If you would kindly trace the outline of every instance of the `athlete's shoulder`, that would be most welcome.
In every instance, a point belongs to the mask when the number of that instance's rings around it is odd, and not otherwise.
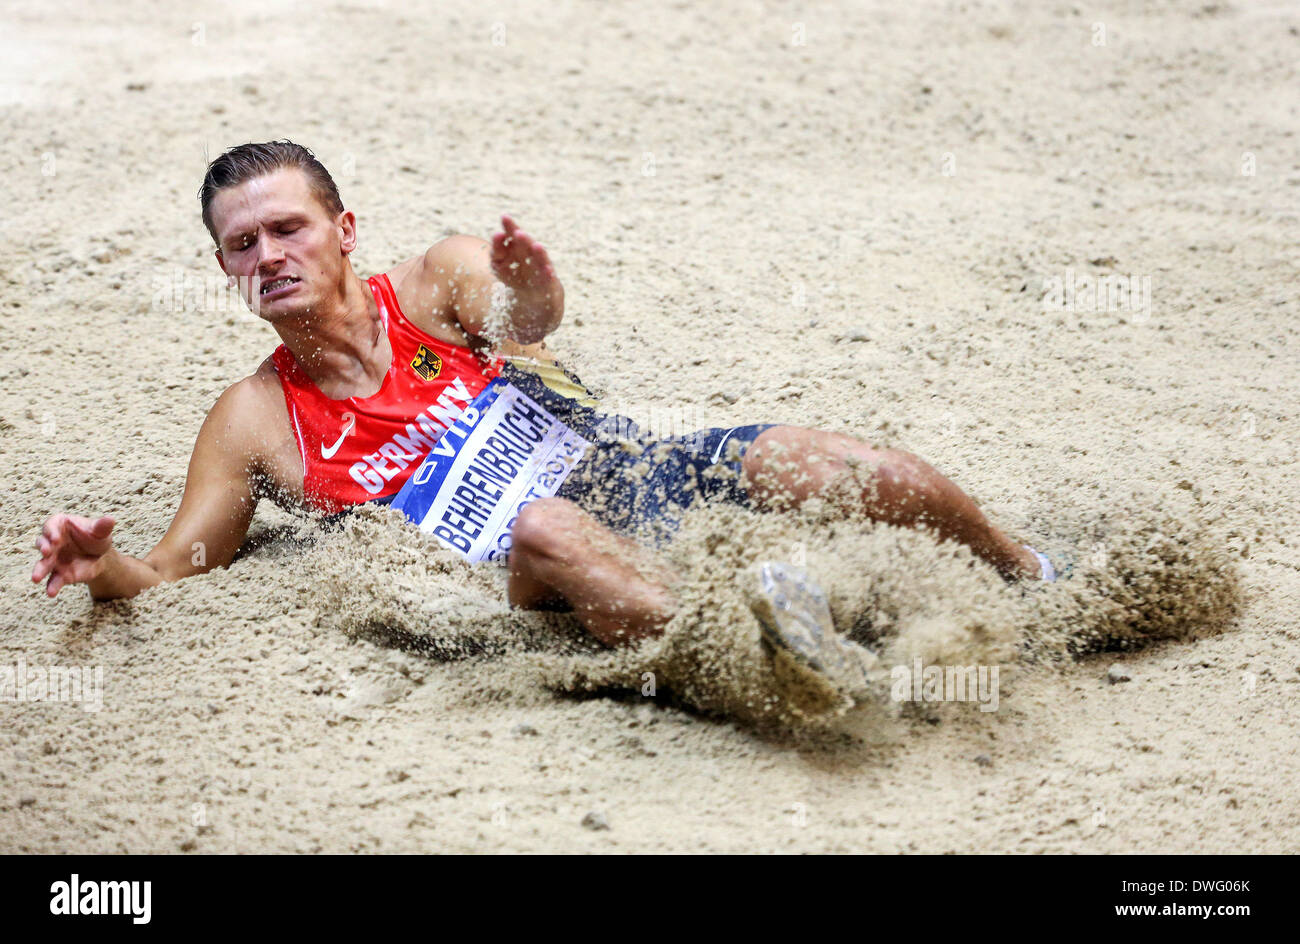
[[[439,240],[429,247],[420,259],[422,267],[430,277],[438,276],[449,277],[455,275],[458,267],[466,269],[487,259],[490,251],[487,242],[481,238],[464,234],[453,234]]]
[[[217,397],[200,428],[194,448],[194,457],[201,459],[198,475],[224,475],[231,477],[246,476],[255,494],[268,496],[288,508],[301,500],[302,472],[300,454],[294,439],[287,408],[272,359],[268,357],[249,375],[231,384]],[[195,471],[195,458],[191,458],[191,474]]]
[[[491,281],[490,248],[485,239],[463,234],[453,234],[437,241],[426,250],[424,254],[405,263],[410,266],[410,279],[419,284],[425,295],[432,298],[435,310],[440,310],[453,318],[456,290],[481,290],[483,281]],[[460,330],[459,321],[455,326]]]
[[[453,302],[453,274],[461,268],[449,255],[435,251],[440,244],[436,244],[423,254],[408,259],[391,268],[386,274],[402,314],[407,321],[426,334],[452,344],[464,347],[471,346],[472,339],[465,333],[456,317]]]
[[[452,287],[476,280],[490,272],[490,248],[483,239],[459,233],[444,237],[424,251],[424,255],[417,256],[403,264],[411,266],[411,278],[435,293],[434,298],[446,303],[447,308],[451,307]]]
[[[226,430],[226,438],[232,445],[243,444],[251,450],[259,443],[267,441],[267,433],[276,428],[286,410],[278,374],[271,357],[266,357],[253,373],[231,384],[218,398],[209,412],[209,421]]]
[[[237,398],[250,401],[259,400],[268,400],[282,395],[279,371],[275,363],[275,355],[272,354],[263,359],[253,373],[231,385],[227,391]]]
[[[442,341],[477,350],[486,345],[465,332],[456,313],[455,301],[458,292],[484,291],[482,283],[493,279],[490,266],[490,246],[481,238],[456,233],[439,240],[423,254],[402,262],[387,273],[405,317],[423,332]],[[524,346],[512,341],[502,341],[496,349],[497,353],[509,356],[522,356],[544,361],[556,360],[544,341]]]

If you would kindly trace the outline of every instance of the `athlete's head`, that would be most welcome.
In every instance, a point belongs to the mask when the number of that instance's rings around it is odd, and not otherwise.
[[[243,144],[229,149],[209,164],[199,194],[205,225],[217,245],[216,256],[223,271],[239,280],[240,291],[252,310],[271,322],[287,315],[299,315],[341,296],[351,268],[346,257],[356,246],[355,216],[344,208],[331,175],[308,149],[288,141]]]

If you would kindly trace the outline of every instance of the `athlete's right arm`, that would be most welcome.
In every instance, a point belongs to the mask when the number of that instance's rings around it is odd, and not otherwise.
[[[263,418],[252,377],[231,386],[216,402],[200,429],[189,465],[181,504],[163,540],[141,560],[122,553],[112,546],[113,518],[92,519],[59,513],[48,518],[36,546],[42,554],[31,575],[35,583],[49,577],[45,592],[53,598],[66,583],[86,583],[93,599],[102,600],[132,596],[163,581],[173,581],[229,564],[246,534],[255,508],[254,477],[256,470],[258,436],[256,426]]]

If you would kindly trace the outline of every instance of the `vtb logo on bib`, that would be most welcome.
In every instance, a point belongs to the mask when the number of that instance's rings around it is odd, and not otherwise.
[[[440,374],[442,367],[442,360],[440,356],[428,350],[425,345],[420,344],[415,357],[411,360],[411,366],[423,380],[430,381],[434,379]]]

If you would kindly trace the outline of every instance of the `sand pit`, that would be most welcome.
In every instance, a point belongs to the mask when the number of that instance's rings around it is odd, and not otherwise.
[[[1300,15],[1271,3],[1124,5],[1103,13],[1030,4],[669,7],[567,3],[394,5],[231,4],[222,21],[177,6],[141,24],[124,3],[5,14],[0,99],[4,151],[0,440],[6,509],[0,546],[10,589],[0,616],[0,666],[90,669],[81,698],[0,701],[0,849],[7,852],[687,851],[692,852],[1290,852],[1300,840],[1295,725],[1300,699],[1297,371],[1300,169],[1294,92]],[[953,544],[812,508],[788,516],[699,508],[667,550],[684,605],[662,639],[619,653],[599,648],[567,614],[510,611],[500,569],[466,566],[386,509],[362,509],[333,528],[262,503],[245,550],[230,568],[101,605],[74,586],[51,602],[28,580],[39,523],[56,510],[117,516],[119,546],[141,556],[160,538],[178,502],[195,433],[218,394],[254,369],[278,339],[225,291],[194,197],[206,159],[231,144],[276,136],[313,146],[359,219],[358,273],[380,272],[455,231],[483,236],[506,211],[545,241],[567,290],[566,319],[550,346],[615,410],[671,430],[772,421],[833,429],[918,453],[960,484],[1004,530],[1073,564],[1069,580],[1023,593]],[[798,560],[825,583],[838,629],[878,651],[884,667],[996,665],[997,702],[897,700],[893,675],[856,709],[770,659],[745,601],[744,576],[761,559]]]

